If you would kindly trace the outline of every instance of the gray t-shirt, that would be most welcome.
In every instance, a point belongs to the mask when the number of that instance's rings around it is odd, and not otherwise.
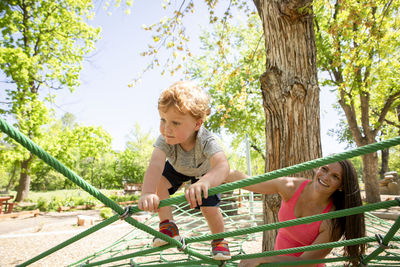
[[[176,171],[187,176],[199,177],[205,174],[209,171],[211,167],[210,163],[210,159],[214,154],[218,152],[223,151],[214,135],[202,126],[201,126],[197,134],[196,141],[194,148],[190,151],[186,151],[182,149],[180,145],[170,145],[166,143],[164,138],[160,135],[156,141],[153,146],[158,148],[165,152],[167,158],[169,162],[173,167]]]

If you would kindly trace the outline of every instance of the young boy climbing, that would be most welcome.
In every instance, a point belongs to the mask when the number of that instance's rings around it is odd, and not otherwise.
[[[209,102],[209,96],[200,88],[189,81],[181,81],[175,83],[161,93],[158,102],[158,107],[160,118],[160,135],[156,141],[149,165],[145,174],[142,192],[138,205],[139,209],[152,212],[157,212],[160,219],[160,232],[180,241],[179,231],[173,219],[171,206],[158,208],[160,200],[167,199],[178,190],[183,183],[190,180],[191,184],[185,191],[185,196],[191,208],[199,208],[206,219],[212,234],[224,232],[223,218],[219,208],[220,195],[208,196],[208,189],[220,185],[225,179],[229,173],[229,165],[222,149],[213,135],[203,127],[204,118],[210,113]],[[228,243],[223,238],[211,241],[213,260],[227,260],[231,258]],[[168,242],[156,237],[153,241],[153,247],[164,246]]]

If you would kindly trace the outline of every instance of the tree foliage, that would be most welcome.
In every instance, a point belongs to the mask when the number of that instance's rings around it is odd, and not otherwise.
[[[395,1],[373,1],[361,2],[349,0],[332,3],[323,0],[314,2],[316,11],[318,58],[318,62],[320,69],[327,72],[330,76],[322,82],[338,89],[338,94],[342,107],[349,107],[349,111],[344,109],[346,116],[355,115],[349,122],[351,124],[356,123],[362,127],[355,127],[352,132],[359,146],[363,137],[371,134],[376,136],[385,123],[385,119],[396,121],[394,117],[397,113],[395,109],[400,103],[400,38],[399,34],[400,20],[398,15],[400,4]]]
[[[338,1],[328,1],[320,0],[314,2],[316,14],[316,26],[317,30],[316,39],[318,50],[318,64],[320,69],[327,72],[330,76],[322,82],[337,88],[339,103],[344,112],[353,138],[358,147],[376,142],[378,136],[382,136],[386,133],[390,120],[392,126],[396,126],[395,118],[396,110],[400,103],[400,45],[399,30],[400,26],[399,11],[400,3],[396,1],[365,1],[361,2],[352,0]],[[376,180],[377,172],[377,159],[376,154],[363,156],[364,162],[363,176],[366,180],[367,202],[373,202],[379,201],[379,188]]]
[[[212,114],[206,122],[207,127],[220,134],[223,129],[234,138],[233,142],[235,146],[244,141],[246,133],[250,136],[252,147],[263,156],[265,148],[264,137],[265,118],[263,114],[262,99],[260,89],[259,78],[264,70],[265,55],[262,43],[263,37],[259,18],[254,15],[235,25],[227,23],[223,25],[216,25],[211,29],[204,29],[200,37],[202,53],[191,58],[188,70],[191,79],[197,80],[202,87],[208,90],[211,97]],[[221,57],[219,44],[221,34],[227,34],[224,49],[224,56]]]
[[[123,181],[137,183],[142,183],[145,172],[153,150],[153,144],[156,140],[150,136],[150,133],[143,133],[140,128],[141,127],[136,123],[135,127],[129,135],[130,141],[127,142],[125,151],[119,153],[118,158],[117,174],[121,177],[121,182]]]
[[[6,101],[0,106],[0,112],[9,115],[18,129],[34,141],[40,141],[44,134],[42,127],[50,122],[49,114],[43,101],[47,96],[46,92],[39,98],[39,93],[45,89],[60,89],[66,87],[72,90],[79,84],[79,73],[83,56],[94,48],[94,43],[98,37],[99,30],[89,25],[86,21],[93,16],[91,0],[76,1],[72,0],[58,0],[54,1],[36,0],[8,0],[0,2],[0,29],[2,33],[0,39],[0,68],[7,80],[5,87]],[[23,200],[29,191],[30,177],[30,167],[34,156],[26,152],[20,152],[24,154],[21,164],[21,173],[17,201]]]
[[[199,16],[199,9],[205,6],[208,11],[208,25],[225,25],[231,20],[235,20],[235,10],[247,14],[253,13],[253,7],[246,1],[207,1],[175,1],[165,0],[161,2],[162,7],[165,11],[165,15],[158,21],[149,25],[141,25],[144,30],[150,32],[152,36],[147,49],[140,54],[143,56],[151,58],[149,64],[143,68],[142,73],[133,78],[132,86],[141,81],[141,76],[147,71],[159,67],[162,69],[161,74],[167,73],[172,76],[180,72],[185,73],[187,71],[184,67],[184,63],[194,55],[193,47],[190,47],[191,36],[187,27],[189,20],[193,20],[193,16]],[[224,53],[225,39],[226,35],[222,34],[218,45],[222,56]],[[133,5],[129,1],[125,1],[129,10]],[[114,0],[118,5],[122,2],[119,0]]]

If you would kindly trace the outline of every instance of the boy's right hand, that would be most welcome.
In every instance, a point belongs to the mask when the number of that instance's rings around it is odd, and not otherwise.
[[[154,193],[142,193],[141,197],[139,199],[138,203],[138,207],[140,210],[152,212],[157,212],[158,210],[159,203],[160,201],[158,196]]]

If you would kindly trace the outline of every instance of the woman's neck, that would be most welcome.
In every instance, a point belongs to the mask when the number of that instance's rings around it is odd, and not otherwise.
[[[332,195],[327,195],[315,189],[314,185],[315,187],[314,181],[310,181],[312,182],[308,183],[304,190],[306,200],[308,201],[312,201],[315,203],[321,203],[321,206],[325,206],[330,202],[331,196]]]

